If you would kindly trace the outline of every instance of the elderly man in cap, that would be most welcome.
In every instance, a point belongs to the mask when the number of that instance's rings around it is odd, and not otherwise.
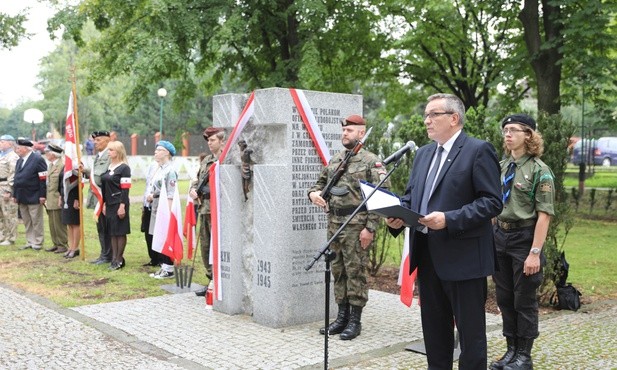
[[[367,267],[369,255],[369,249],[373,244],[376,230],[379,224],[379,215],[370,214],[364,209],[350,221],[344,233],[329,246],[337,254],[332,264],[332,273],[334,277],[334,292],[338,310],[338,318],[327,327],[320,330],[320,334],[340,334],[341,340],[351,340],[361,334],[361,317],[362,311],[368,300]],[[384,172],[378,157],[364,148],[351,157],[344,169],[344,173],[332,189],[330,196],[323,199],[322,192],[347,154],[365,135],[366,122],[360,115],[351,115],[342,121],[342,144],[346,149],[334,155],[327,167],[324,168],[316,184],[308,190],[308,196],[312,203],[322,208],[329,213],[328,222],[328,239],[333,235],[361,203],[363,199],[358,180],[365,180],[376,185]]]
[[[90,189],[87,202],[87,208],[96,208],[98,203],[100,209],[102,209],[102,194],[101,190],[102,184],[101,176],[108,170],[110,162],[107,146],[110,141],[110,135],[109,131],[94,131],[91,136],[94,141],[95,149],[97,152],[91,169],[84,169],[84,173],[90,177]],[[106,223],[103,217],[99,216],[97,220],[97,230],[101,251],[99,257],[90,262],[97,265],[102,264],[110,264],[112,259],[111,237],[106,228]]]
[[[62,180],[64,169],[64,161],[62,155],[63,149],[51,143],[44,149],[45,157],[49,164],[48,169],[47,184],[46,209],[48,217],[48,223],[53,246],[45,250],[49,252],[62,253],[67,251],[68,240],[67,227],[62,223],[61,216],[60,183]]]
[[[0,246],[8,246],[15,243],[17,231],[17,205],[11,199],[13,191],[13,184],[15,173],[15,169],[16,163],[19,157],[14,151],[15,141],[14,137],[10,135],[2,135],[0,138]]]
[[[504,150],[506,158],[501,162],[502,198],[504,206],[493,229],[499,269],[493,274],[496,290],[497,303],[502,314],[503,330],[507,345],[506,351],[500,359],[491,363],[490,369],[496,370],[533,369],[531,352],[534,341],[539,335],[537,290],[543,281],[542,267],[546,262],[542,249],[547,235],[551,218],[554,214],[554,176],[550,168],[540,159],[544,149],[543,139],[540,133],[536,131],[536,121],[526,114],[513,114],[502,120],[502,132],[504,139]]]
[[[199,215],[200,250],[202,259],[208,280],[212,281],[212,268],[209,262],[210,248],[210,230],[211,226],[210,205],[209,169],[213,163],[217,161],[221,153],[225,143],[225,133],[222,128],[208,127],[203,133],[203,137],[207,142],[211,154],[205,157],[200,164],[200,168],[197,174],[197,180],[191,184],[189,195],[197,202]],[[196,296],[206,296],[207,288],[195,292]]]
[[[30,248],[34,250],[40,250],[44,242],[44,221],[43,208],[46,201],[46,195],[47,165],[45,161],[38,152],[33,152],[33,143],[29,140],[21,138],[17,140],[17,144],[15,151],[19,157],[16,166],[14,181],[13,197],[19,208],[25,227],[27,244],[19,249],[23,250]]]

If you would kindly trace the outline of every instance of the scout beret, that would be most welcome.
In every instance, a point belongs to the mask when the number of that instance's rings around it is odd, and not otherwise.
[[[175,156],[176,152],[176,150],[173,144],[168,141],[162,140],[160,141],[158,141],[156,145],[158,148],[158,146],[162,147],[168,151],[171,155],[171,156]]]
[[[15,138],[13,136],[6,134],[1,136],[0,135],[0,140],[9,141],[15,141]]]
[[[514,114],[508,116],[502,121],[501,125],[502,129],[506,124],[513,123],[518,123],[529,127],[533,130],[535,131],[536,129],[536,124],[535,120],[531,117],[525,114]]]
[[[359,115],[354,114],[349,116],[341,121],[341,123],[343,127],[351,125],[360,125],[365,126],[366,124],[365,120]]]
[[[50,144],[52,143],[48,144],[45,150],[53,151],[54,152],[60,154],[63,152],[63,149],[60,147],[54,144]]]
[[[33,147],[33,143],[29,140],[24,138],[18,138],[17,141],[17,145],[31,147]]]
[[[110,132],[108,131],[94,131],[91,135],[92,138],[101,137],[110,137]]]
[[[204,130],[203,135],[206,139],[224,130],[221,128],[209,127]]]

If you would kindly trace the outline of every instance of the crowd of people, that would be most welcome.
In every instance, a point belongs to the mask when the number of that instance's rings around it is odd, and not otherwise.
[[[81,236],[80,213],[82,206],[79,200],[78,183],[86,181],[90,183],[88,195],[83,205],[94,212],[100,250],[98,257],[89,262],[96,265],[108,264],[111,271],[124,268],[127,262],[123,255],[127,244],[127,235],[131,233],[129,192],[131,187],[131,170],[124,145],[115,139],[112,131],[94,131],[87,140],[92,143],[92,165],[88,167],[81,163],[75,165],[66,175],[64,149],[52,143],[48,144],[42,155],[33,149],[33,142],[25,138],[15,138],[9,134],[0,137],[0,246],[10,246],[16,243],[18,218],[22,218],[25,228],[26,243],[18,249],[43,250],[63,255],[67,260],[79,256]],[[158,279],[174,278],[174,261],[168,256],[152,248],[155,222],[159,206],[170,206],[177,186],[178,176],[172,161],[177,151],[170,141],[160,140],[156,144],[152,163],[147,172],[140,230],[144,233],[146,248],[149,259],[143,266],[158,266],[159,270],[149,276]],[[207,279],[213,279],[209,259],[210,229],[208,170],[220,154],[226,138],[223,129],[210,127],[203,132],[212,154],[203,156],[197,178],[191,184],[191,196],[195,199],[200,216],[201,251]],[[44,212],[46,212],[51,242],[48,248],[44,247]],[[195,292],[200,296],[205,295],[205,290]],[[159,203],[162,197],[168,203]],[[79,172],[84,178],[79,181]]]
[[[550,168],[540,160],[543,150],[543,142],[534,119],[526,114],[510,114],[501,123],[505,156],[500,162],[495,149],[489,142],[470,137],[464,132],[465,108],[460,98],[446,93],[429,96],[425,109],[424,123],[430,143],[417,150],[402,201],[403,205],[422,216],[409,232],[409,274],[417,269],[423,333],[429,369],[452,369],[455,327],[459,332],[461,346],[459,369],[533,369],[531,352],[534,340],[539,335],[537,290],[542,280],[542,268],[546,261],[542,251],[551,217],[554,213],[554,179]],[[341,340],[352,340],[360,335],[362,310],[368,301],[367,267],[369,253],[380,218],[362,208],[352,220],[347,220],[363,200],[358,179],[378,183],[386,173],[378,156],[359,146],[366,133],[366,120],[358,114],[341,120],[343,152],[335,154],[307,195],[311,202],[328,213],[328,239],[346,222],[347,227],[330,246],[335,253],[332,270],[338,314],[333,322],[319,331],[325,335],[340,334]],[[24,221],[27,244],[19,249],[40,250],[43,246],[43,208],[47,210],[52,246],[48,250],[72,259],[79,254],[79,202],[76,196],[77,187],[64,180],[62,149],[52,144],[46,148],[46,161],[32,149],[32,142],[3,134],[0,138],[0,189],[2,196],[0,211],[0,246],[15,244],[17,210]],[[113,141],[108,131],[97,131],[91,134],[96,155],[91,168],[81,168],[91,183],[87,206],[100,211],[97,227],[101,251],[94,264],[109,264],[112,271],[127,266],[123,255],[131,228],[129,220],[131,176],[124,147],[121,142]],[[149,261],[143,266],[161,266],[151,277],[159,279],[174,277],[172,258],[153,250],[153,234],[159,207],[171,205],[179,177],[171,162],[177,151],[172,143],[161,140],[156,145],[152,166],[148,169],[143,204],[141,230],[145,236]],[[207,278],[211,281],[210,244],[209,168],[220,156],[226,140],[224,129],[210,127],[202,133],[212,153],[201,160],[196,179],[191,182],[189,196],[194,199],[199,216],[200,249]],[[485,311],[488,276],[494,280],[507,348],[502,358],[488,364]],[[399,218],[388,218],[386,222],[391,233],[396,236],[408,226]],[[205,289],[195,293],[205,295]]]

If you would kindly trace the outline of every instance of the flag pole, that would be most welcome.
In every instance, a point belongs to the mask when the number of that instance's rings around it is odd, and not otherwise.
[[[84,233],[83,206],[82,172],[79,126],[77,103],[75,67],[74,65],[70,67],[71,75],[71,82],[73,98],[73,108],[75,127],[75,143],[78,165],[78,190],[79,208],[80,230],[80,258],[83,262],[85,259],[85,237]]]

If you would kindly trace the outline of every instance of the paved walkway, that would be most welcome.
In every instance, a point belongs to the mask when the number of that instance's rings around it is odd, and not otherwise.
[[[172,294],[158,297],[63,309],[43,298],[0,285],[0,300],[3,304],[0,313],[0,369],[287,369],[323,369],[323,336],[317,334],[320,322],[280,329],[267,328],[256,324],[248,316],[229,316],[207,309],[203,301],[192,293]],[[404,350],[410,343],[419,342],[421,338],[418,307],[408,309],[399,302],[398,296],[371,290],[369,303],[364,312],[362,335],[353,341],[340,341],[336,335],[329,340],[330,368],[338,369],[426,369],[425,356]],[[541,336],[533,350],[537,369],[617,369],[617,301],[582,307],[577,313],[563,312],[543,317],[541,324]],[[489,357],[497,357],[506,345],[500,334],[500,316],[488,315]]]

